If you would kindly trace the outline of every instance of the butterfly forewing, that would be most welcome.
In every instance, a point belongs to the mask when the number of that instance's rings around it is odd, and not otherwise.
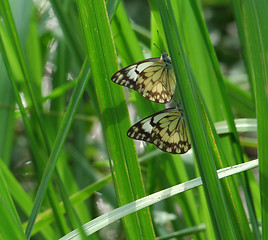
[[[159,103],[165,103],[170,102],[174,94],[175,88],[175,79],[171,61],[166,53],[163,53],[161,58],[152,58],[141,61],[122,69],[115,73],[112,77],[112,81],[120,85],[133,89],[137,91],[145,98],[152,101]]]
[[[146,118],[138,122],[129,129],[127,133],[128,137],[135,139],[144,141],[148,142],[152,142],[151,138],[151,134],[152,126],[150,123],[151,118]]]
[[[137,140],[141,140],[152,143],[156,146],[163,151],[175,154],[182,154],[187,152],[191,147],[191,145],[185,121],[183,117],[183,112],[175,108],[169,108],[157,113],[150,116],[138,122],[129,129],[127,133],[128,136]]]

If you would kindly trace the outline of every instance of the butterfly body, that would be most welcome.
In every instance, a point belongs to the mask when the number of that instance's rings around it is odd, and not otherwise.
[[[175,89],[175,78],[172,64],[171,60],[165,51],[160,58],[151,58],[140,61],[122,69],[115,73],[112,77],[112,81],[120,85],[133,89],[137,91],[145,98],[152,101],[159,103],[165,103],[170,102],[173,97]]]
[[[187,152],[191,148],[191,144],[188,133],[185,120],[184,121],[183,111],[179,105],[175,108],[169,108],[154,114],[140,121],[135,124],[128,130],[127,135],[131,138],[148,142],[153,144],[163,151],[175,154],[183,154]]]

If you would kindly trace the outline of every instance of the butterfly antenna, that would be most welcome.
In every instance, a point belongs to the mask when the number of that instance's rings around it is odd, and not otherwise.
[[[161,55],[162,53],[159,47],[154,43],[153,44],[159,51]]]

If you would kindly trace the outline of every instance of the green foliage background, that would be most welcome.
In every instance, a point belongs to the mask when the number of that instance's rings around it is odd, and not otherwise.
[[[82,225],[111,210],[161,190],[201,175],[203,187],[186,192],[123,217],[122,221],[113,223],[91,235],[91,239],[156,239],[184,238],[205,239],[267,239],[267,225],[267,193],[265,189],[268,171],[266,139],[268,132],[267,72],[268,34],[266,20],[268,4],[265,0],[219,1],[187,1],[151,0],[147,3],[143,1],[90,0],[64,1],[10,1],[0,0],[0,77],[0,239],[60,239],[69,239],[68,233],[74,229],[78,229],[81,239],[87,239],[87,233],[83,231]],[[163,153],[150,145],[136,144],[125,135],[132,122],[164,109],[164,105],[149,102],[135,92],[126,90],[111,82],[110,78],[118,69],[151,56],[155,57],[161,54],[159,50],[168,50],[172,59],[177,81],[175,100],[182,102],[194,150],[182,156]],[[255,156],[258,149],[259,170],[239,174],[219,181],[216,173],[217,169],[246,162]],[[235,124],[236,118],[256,118],[258,139],[254,133],[239,136]],[[229,130],[218,136],[213,123],[224,120]],[[246,120],[246,129],[251,127],[250,122]]]

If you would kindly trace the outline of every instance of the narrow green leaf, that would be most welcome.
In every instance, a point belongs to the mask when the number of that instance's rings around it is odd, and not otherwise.
[[[180,79],[177,83],[177,88],[183,104],[185,117],[187,121],[192,142],[196,155],[199,170],[204,183],[204,188],[216,236],[228,239],[234,238],[234,230],[231,224],[229,214],[225,211],[226,207],[226,203],[223,194],[219,181],[216,175],[215,163],[218,155],[215,151],[209,130],[209,128],[203,117],[196,91],[195,81],[183,49],[182,44],[174,16],[173,10],[171,4],[165,1],[156,1],[156,6],[160,13],[165,32],[170,53],[173,62],[176,79]]]
[[[1,214],[0,221],[0,238],[3,239],[7,240],[16,239],[26,239],[21,225],[20,220],[18,215],[14,204],[8,191],[8,189],[1,170],[0,171],[0,216]]]
[[[133,141],[126,136],[126,131],[130,126],[126,104],[123,89],[113,83],[110,78],[117,69],[115,52],[111,36],[111,31],[105,7],[104,1],[94,1],[89,3],[83,0],[79,0],[78,4],[84,32],[91,66],[94,86],[98,100],[98,105],[104,136],[106,140],[110,163],[112,173],[119,204],[122,205],[130,202],[145,195],[140,171],[134,147]],[[154,234],[148,209],[145,209],[135,214],[130,215],[123,220],[126,236],[134,238],[141,238],[142,234],[147,239],[154,239]]]
[[[191,180],[163,190],[147,196],[134,202],[128,204],[120,207],[108,213],[104,214],[93,220],[83,225],[85,232],[89,235],[99,230],[117,220],[125,216],[141,209],[149,206],[178,194],[189,190],[202,185],[202,181],[200,177]],[[258,160],[252,160],[252,161],[234,166],[221,169],[217,171],[217,175],[220,179],[251,169],[258,167]],[[76,229],[60,239],[60,240],[73,239],[79,239],[79,233]]]
[[[258,155],[260,163],[259,171],[262,212],[262,239],[268,239],[268,229],[265,227],[268,223],[268,214],[266,207],[268,204],[268,196],[266,188],[267,184],[268,168],[268,164],[267,160],[268,156],[268,149],[266,145],[266,140],[268,132],[267,120],[268,118],[268,99],[267,95],[268,73],[267,75],[268,63],[267,57],[268,51],[268,31],[266,18],[268,7],[267,1],[256,1],[250,0],[242,1],[233,0],[232,2],[234,7],[236,19],[238,24],[238,30],[244,53],[244,58],[250,78],[253,84],[255,97],[257,122],[258,129],[257,133],[258,139]],[[260,239],[260,235],[257,223],[253,222],[252,228],[253,227],[256,239]]]
[[[85,76],[83,74],[77,83],[71,99],[67,110],[65,114],[63,119],[55,141],[50,155],[49,161],[46,168],[42,179],[40,184],[40,188],[37,193],[36,198],[33,209],[26,231],[28,238],[30,237],[34,222],[36,217],[45,193],[47,186],[52,174],[55,167],[56,162],[59,156],[65,140],[72,123],[76,109],[81,99],[83,93],[85,89],[89,74],[88,72],[84,72]]]

